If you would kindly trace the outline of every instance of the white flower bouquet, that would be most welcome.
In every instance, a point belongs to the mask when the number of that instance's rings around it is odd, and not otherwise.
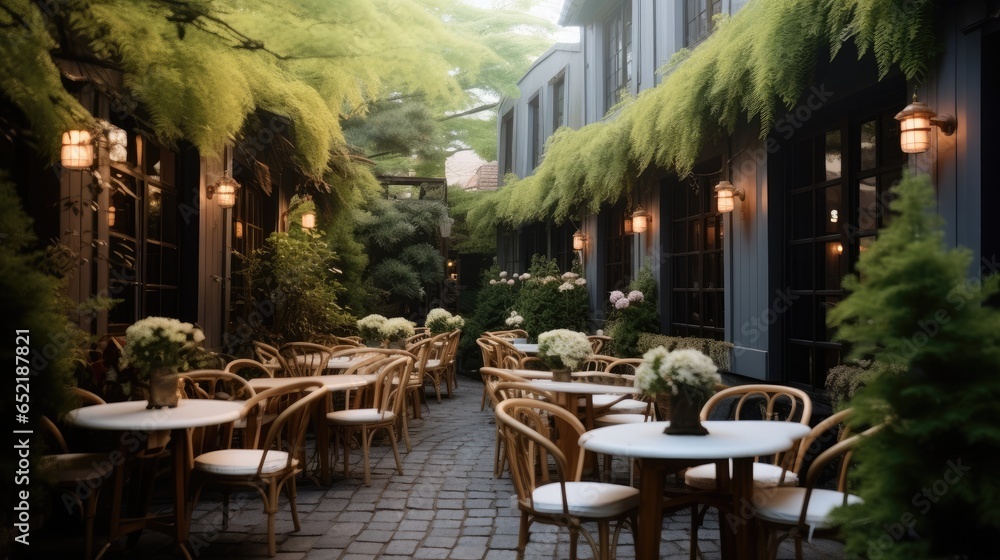
[[[557,329],[541,333],[538,338],[538,355],[551,369],[575,369],[592,354],[592,347],[585,334],[566,329]]]
[[[376,314],[372,314],[358,320],[356,323],[359,332],[359,336],[366,342],[377,342],[383,339],[381,331],[382,326],[388,319],[382,315]]]
[[[505,320],[505,324],[509,327],[514,328],[520,327],[524,320],[524,319],[516,310],[512,310],[509,315]]]
[[[396,318],[388,319],[382,324],[379,330],[381,338],[385,340],[393,341],[406,338],[415,334],[415,324],[405,318],[397,317]]]
[[[199,345],[205,338],[203,332],[192,324],[165,317],[150,317],[136,322],[126,329],[126,343],[122,351],[119,364],[123,368],[133,367],[143,379],[154,369],[167,367],[182,371],[189,370],[203,352]]]
[[[429,330],[432,335],[435,335],[460,329],[464,326],[465,320],[460,316],[454,315],[442,308],[436,308],[428,312],[425,321],[425,325]]]
[[[649,394],[665,393],[673,395],[683,395],[693,402],[704,402],[714,391],[715,384],[721,381],[717,368],[712,359],[698,350],[690,349],[681,349],[670,352],[661,346],[644,353],[642,364],[636,368],[636,387]]]

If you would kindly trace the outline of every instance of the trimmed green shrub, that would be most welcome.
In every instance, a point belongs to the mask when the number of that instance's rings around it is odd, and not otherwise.
[[[637,357],[641,355],[637,346],[641,333],[658,330],[659,320],[656,302],[656,281],[648,265],[641,269],[636,279],[630,283],[626,292],[612,292],[612,298],[624,298],[609,302],[610,310],[605,327],[605,334],[611,337],[605,353],[622,358]]]
[[[697,349],[710,357],[720,370],[729,372],[731,352],[734,345],[730,342],[698,337],[678,337],[652,333],[641,333],[637,342],[637,354],[641,355],[653,348],[663,346],[670,351],[680,349]]]

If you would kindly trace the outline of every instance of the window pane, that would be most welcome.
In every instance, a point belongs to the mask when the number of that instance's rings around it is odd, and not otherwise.
[[[841,177],[842,173],[841,139],[839,129],[827,132],[823,140],[825,144],[825,157],[822,181],[831,180]]]
[[[816,299],[812,296],[801,296],[791,304],[789,309],[790,319],[790,338],[809,340],[813,338],[815,315]]]
[[[902,170],[898,169],[881,175],[879,187],[880,220],[879,227],[886,227],[891,222],[892,214],[890,207],[891,203],[895,198],[890,189],[898,184],[902,177]]]
[[[812,357],[812,349],[806,346],[795,344],[789,344],[789,358],[787,366],[788,378],[792,382],[807,383],[810,381],[810,373],[813,364]]]
[[[813,288],[813,254],[812,243],[808,243],[791,246],[789,257],[791,288],[797,290],[809,290]]]
[[[872,120],[862,123],[860,131],[860,170],[866,170],[876,167],[877,140],[876,131],[876,122]]]
[[[895,120],[893,112],[887,112],[882,114],[881,119],[881,130],[882,138],[880,154],[881,158],[881,165],[898,165],[903,166],[906,162],[906,154],[902,151],[898,140],[900,133],[899,126],[899,122]]]
[[[793,146],[793,169],[792,188],[795,189],[809,185],[813,183],[813,139],[799,142]]]
[[[813,235],[813,218],[812,191],[805,191],[791,196],[791,204],[792,239],[797,240],[811,238]]]
[[[858,228],[863,231],[873,231],[877,228],[879,209],[875,177],[870,177],[859,180],[858,203]]]
[[[819,208],[819,216],[817,216],[817,235],[836,233],[843,227],[840,217],[840,185],[834,185],[834,186],[823,189],[823,195],[819,197],[822,202]]]
[[[841,286],[841,280],[845,270],[842,265],[846,256],[844,253],[844,248],[840,241],[831,241],[821,246],[824,262],[824,283],[821,289],[830,290],[839,290]]]
[[[148,208],[147,227],[146,238],[160,240],[161,239],[162,225],[162,204],[161,189],[153,186],[148,186]]]

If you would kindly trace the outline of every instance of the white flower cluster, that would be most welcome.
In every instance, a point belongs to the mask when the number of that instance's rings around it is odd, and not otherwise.
[[[382,325],[389,319],[379,314],[372,314],[358,320],[356,324],[358,328],[360,337],[367,342],[372,342],[382,340],[381,329]]]
[[[661,346],[644,353],[642,364],[636,368],[635,386],[647,393],[655,393],[666,392],[674,395],[703,396],[710,394],[714,387],[721,379],[713,361],[700,351],[692,349],[681,349],[670,352]]]
[[[524,276],[531,277],[527,274],[519,276],[515,273],[510,278],[507,271],[500,271],[498,279],[490,279],[489,284],[494,285],[500,284],[513,285],[515,284],[515,279],[519,279],[524,280]]]
[[[550,368],[564,368],[575,369],[592,354],[591,345],[585,334],[566,329],[557,329],[541,333],[538,338],[538,355]]]
[[[644,301],[644,296],[642,292],[638,290],[633,290],[626,296],[622,291],[616,290],[611,293],[609,299],[616,309],[626,309],[630,304]]]
[[[405,318],[397,317],[395,318],[387,319],[381,326],[379,330],[382,339],[387,340],[393,340],[406,338],[415,334],[415,324]]]
[[[516,310],[512,310],[508,316],[505,321],[506,326],[511,327],[520,327],[524,320],[524,319]]]
[[[453,315],[448,311],[442,308],[435,308],[428,313],[425,321],[425,325],[433,335],[460,329],[464,326],[465,322],[461,316]]]
[[[191,351],[195,346],[205,340],[203,332],[192,324],[165,317],[150,317],[136,322],[126,329],[126,343],[120,359],[120,366],[124,368],[132,366],[142,370],[173,365],[183,370],[186,364],[184,354]]]
[[[579,286],[585,286],[587,281],[576,273],[572,272],[566,272],[561,276],[562,284],[558,287],[559,291],[569,291],[574,289]]]

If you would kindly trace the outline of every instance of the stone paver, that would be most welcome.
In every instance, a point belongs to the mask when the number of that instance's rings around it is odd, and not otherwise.
[[[404,475],[397,474],[389,445],[377,445],[371,450],[372,487],[363,486],[360,452],[352,453],[352,475],[344,479],[342,465],[335,466],[334,483],[327,488],[304,480],[298,484],[298,502],[302,531],[294,533],[286,499],[282,498],[277,523],[278,558],[296,559],[413,558],[471,560],[503,560],[516,558],[519,518],[510,477],[492,478],[495,429],[491,412],[479,410],[481,381],[463,377],[453,399],[430,403],[430,412],[424,411],[423,419],[409,421],[413,451],[407,454],[401,444]],[[209,491],[203,496],[192,517],[192,541],[197,543],[196,558],[266,557],[266,518],[255,494],[232,495],[227,529],[222,527],[221,495]],[[553,559],[569,557],[568,532],[552,526],[534,524],[525,559]],[[661,540],[661,558],[687,558],[689,545],[689,510],[665,518]],[[147,560],[173,557],[174,549],[164,536],[144,533],[134,551],[124,552],[125,539],[114,545],[105,558],[140,558]],[[60,552],[75,558],[80,550],[79,528],[44,532],[49,557]],[[700,533],[700,548],[707,558],[718,558],[718,522],[711,510]],[[805,544],[805,557],[812,560],[843,557],[841,545],[820,540]],[[626,560],[634,558],[631,535],[623,530],[617,557]],[[628,461],[615,461],[616,482],[628,481]],[[593,555],[582,537],[577,548],[582,559]],[[795,557],[790,546],[785,545],[778,557]],[[104,543],[98,535],[97,547]]]

